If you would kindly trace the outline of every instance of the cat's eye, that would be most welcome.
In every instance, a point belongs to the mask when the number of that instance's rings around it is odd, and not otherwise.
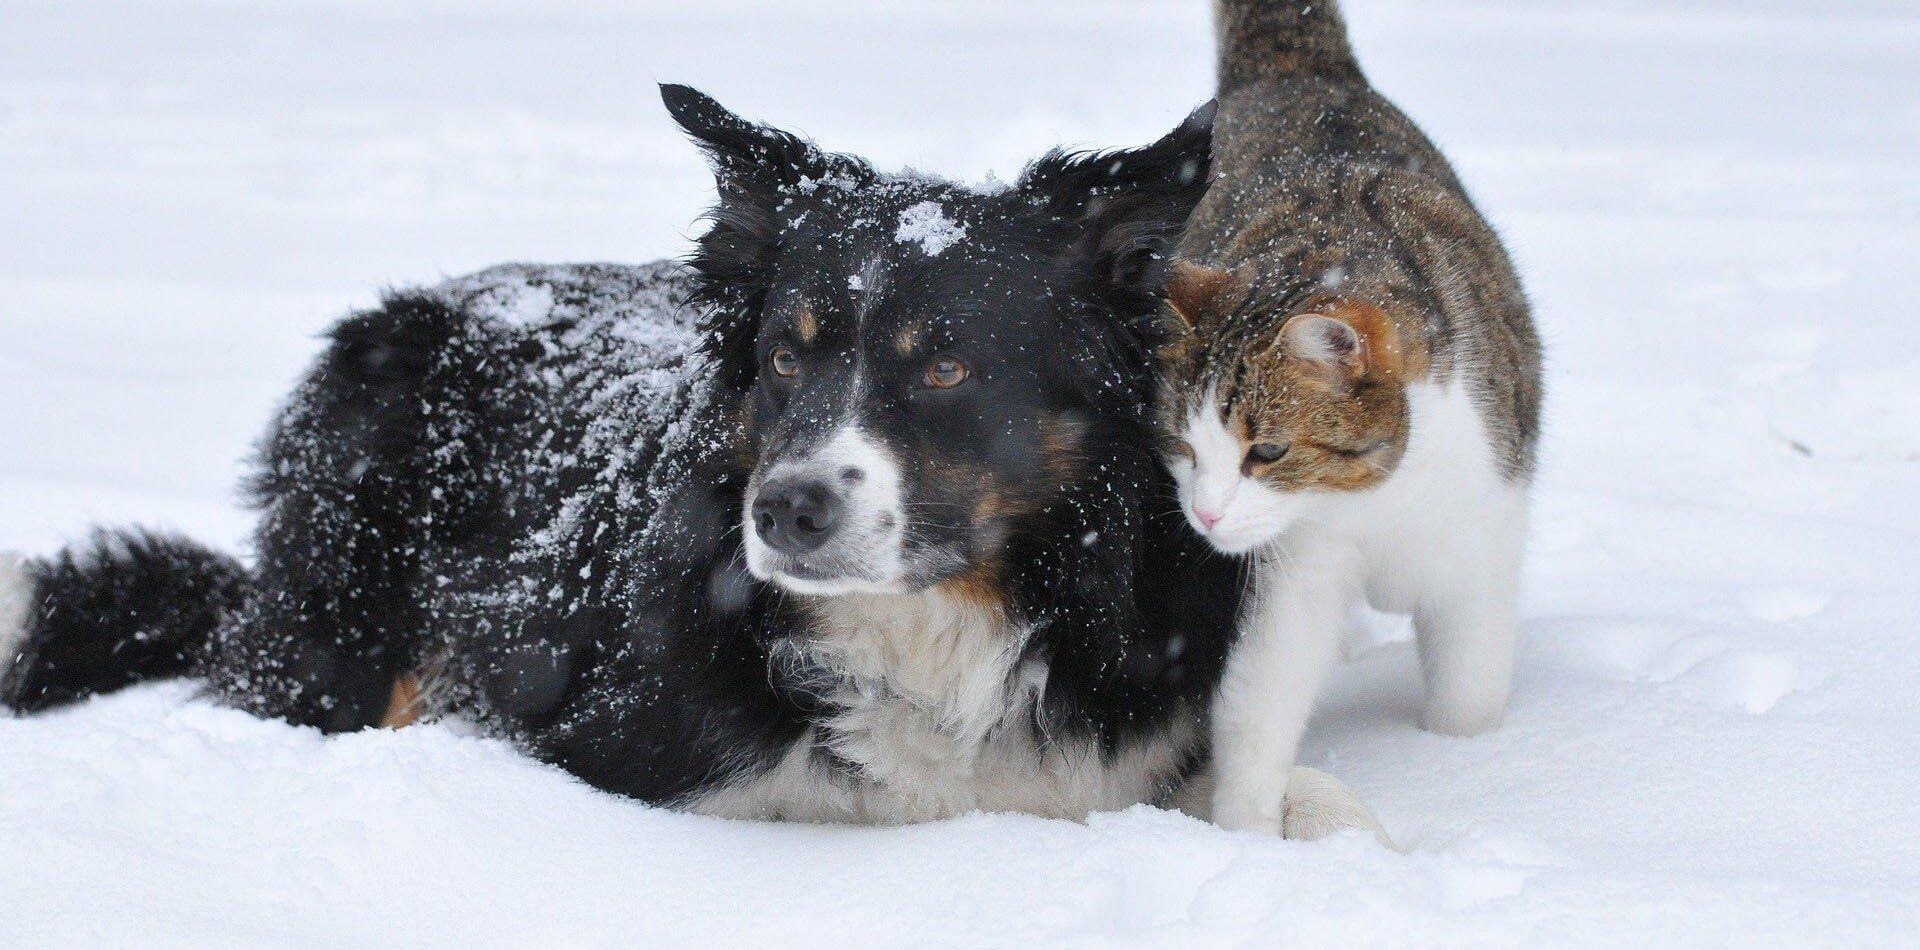
[[[944,357],[931,362],[927,367],[925,381],[928,386],[937,389],[951,389],[966,381],[971,373],[965,362],[949,357]]]
[[[1253,445],[1248,452],[1249,461],[1259,464],[1271,464],[1278,461],[1286,455],[1289,448],[1287,444],[1271,442],[1261,442]]]
[[[797,355],[789,348],[784,346],[774,347],[769,356],[769,365],[777,376],[784,378],[793,378],[799,374],[799,361]]]

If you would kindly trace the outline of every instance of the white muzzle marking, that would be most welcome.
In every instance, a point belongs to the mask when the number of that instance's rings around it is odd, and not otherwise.
[[[859,592],[895,593],[907,572],[901,549],[906,530],[901,468],[889,450],[855,424],[847,424],[800,456],[783,458],[758,473],[749,488],[742,511],[747,569],[757,578],[798,594],[828,596]],[[789,480],[817,481],[831,487],[842,507],[832,535],[819,549],[796,556],[773,548],[761,535],[752,512],[763,485]]]

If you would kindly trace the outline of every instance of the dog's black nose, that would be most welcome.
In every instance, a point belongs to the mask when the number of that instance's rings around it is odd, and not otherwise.
[[[787,554],[804,554],[817,549],[830,538],[840,518],[841,499],[826,483],[816,480],[796,480],[770,483],[762,487],[753,505],[754,524],[762,540],[772,548]]]

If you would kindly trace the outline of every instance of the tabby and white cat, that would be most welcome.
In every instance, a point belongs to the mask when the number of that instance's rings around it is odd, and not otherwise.
[[[1168,289],[1176,333],[1162,353],[1166,385],[1161,406],[1169,459],[1191,525],[1221,550],[1252,557],[1256,589],[1214,710],[1214,820],[1224,826],[1281,832],[1292,760],[1351,605],[1363,597],[1382,609],[1413,614],[1428,691],[1424,725],[1435,732],[1467,736],[1496,726],[1504,714],[1513,662],[1516,591],[1541,400],[1539,346],[1521,287],[1498,237],[1480,216],[1439,151],[1363,78],[1332,0],[1224,0],[1217,8],[1221,47],[1214,185],[1189,224]]]

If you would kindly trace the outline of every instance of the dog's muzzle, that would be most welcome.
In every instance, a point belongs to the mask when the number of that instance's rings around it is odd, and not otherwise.
[[[905,528],[900,467],[885,447],[855,426],[847,426],[814,447],[789,457],[770,460],[749,490],[743,519],[748,570],[756,577],[796,593],[821,595],[893,591],[905,575],[902,552]]]

